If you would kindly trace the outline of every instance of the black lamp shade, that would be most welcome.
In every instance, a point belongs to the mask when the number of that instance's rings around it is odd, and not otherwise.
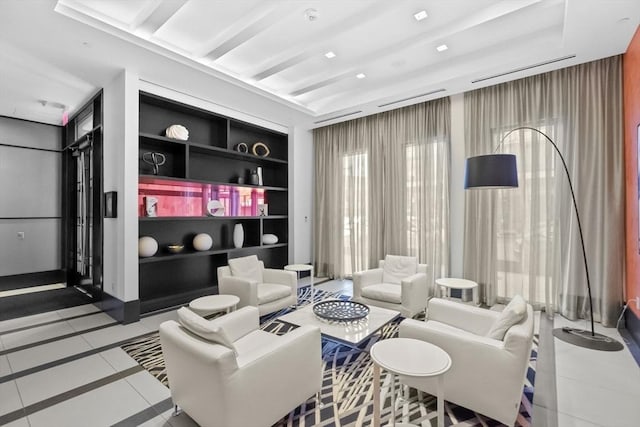
[[[512,154],[494,154],[490,155],[484,155],[467,158],[466,163],[465,178],[464,189],[479,188],[511,188],[518,187],[518,182],[516,162],[516,156]]]

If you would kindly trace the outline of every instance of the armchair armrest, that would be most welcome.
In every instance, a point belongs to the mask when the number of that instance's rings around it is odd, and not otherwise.
[[[246,306],[235,311],[211,320],[210,323],[221,327],[225,332],[231,341],[235,341],[251,332],[259,329],[259,311],[256,307],[250,306]]]
[[[414,308],[414,311],[423,311],[427,304],[427,299],[429,295],[427,284],[427,278],[425,273],[417,273],[401,280],[401,301],[403,306]]]
[[[353,287],[354,297],[361,297],[361,290],[365,287],[376,284],[382,283],[382,278],[383,272],[382,268],[374,268],[376,269],[367,270],[359,272],[353,273]]]
[[[282,284],[291,287],[295,294],[297,288],[297,276],[294,271],[290,271],[277,269],[273,269],[265,268],[263,271],[263,279],[265,283],[271,283]]]
[[[227,294],[239,296],[240,301],[238,305],[240,308],[248,305],[253,306],[258,306],[257,293],[257,282],[237,277],[227,276],[220,279],[219,284],[219,290],[220,294]]]
[[[236,378],[238,385],[237,391],[241,392],[240,400],[244,402],[260,401],[266,395],[277,395],[286,400],[286,396],[291,395],[294,400],[301,400],[311,396],[320,389],[322,377],[321,338],[319,328],[308,325],[304,325],[273,340],[260,347],[253,358],[248,353],[245,360],[239,361],[239,369],[236,373],[242,376]]]
[[[500,314],[494,311],[438,298],[432,298],[429,302],[427,320],[433,320],[479,335],[486,335]]]

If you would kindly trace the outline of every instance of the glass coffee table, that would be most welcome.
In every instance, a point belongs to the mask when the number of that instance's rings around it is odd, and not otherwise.
[[[351,347],[357,347],[373,335],[384,326],[400,316],[400,312],[383,308],[373,306],[369,306],[369,313],[367,317],[358,321],[352,322],[332,322],[320,319],[314,313],[312,303],[304,307],[287,314],[279,317],[278,320],[297,326],[308,325],[317,326],[325,338],[345,344]]]

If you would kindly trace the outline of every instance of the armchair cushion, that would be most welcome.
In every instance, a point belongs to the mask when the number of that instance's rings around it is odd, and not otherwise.
[[[280,284],[268,283],[263,283],[258,286],[257,292],[258,304],[264,304],[278,300],[290,296],[293,290],[288,286]]]
[[[221,326],[205,319],[192,311],[186,307],[182,307],[177,311],[179,322],[183,327],[192,333],[208,341],[220,344],[236,352],[235,346]]]
[[[363,288],[361,292],[362,296],[372,299],[380,301],[386,301],[398,304],[402,303],[401,302],[401,286],[397,284],[383,283],[368,286]]]
[[[487,334],[488,337],[499,340],[503,340],[506,333],[512,326],[520,322],[525,316],[527,309],[526,303],[521,295],[516,295],[509,303],[501,313]]]
[[[383,273],[382,282],[399,285],[404,278],[413,275],[417,272],[418,264],[416,257],[386,255],[383,265]]]
[[[260,283],[263,281],[263,264],[258,259],[256,255],[249,256],[230,259],[228,262],[231,272],[233,276],[246,279]]]

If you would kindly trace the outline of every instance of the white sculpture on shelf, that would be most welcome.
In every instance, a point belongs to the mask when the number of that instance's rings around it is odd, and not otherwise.
[[[212,237],[206,233],[200,233],[195,236],[193,240],[193,246],[195,250],[202,251],[207,251],[212,247],[213,243]]]
[[[170,138],[181,140],[187,140],[189,136],[189,132],[186,127],[176,124],[168,127],[165,132],[165,135]]]
[[[158,244],[156,240],[152,237],[148,236],[143,236],[139,238],[138,250],[140,257],[149,257],[154,256],[158,249]]]
[[[265,244],[275,244],[278,242],[278,238],[276,235],[272,234],[264,234],[262,237],[262,243]]]

